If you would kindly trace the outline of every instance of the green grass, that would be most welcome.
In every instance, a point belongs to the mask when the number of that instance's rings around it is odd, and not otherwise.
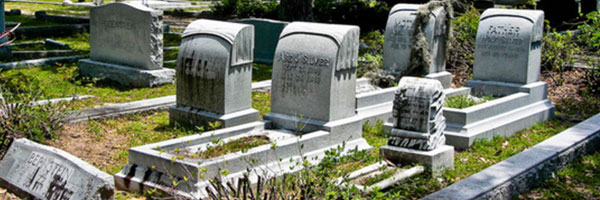
[[[272,66],[270,65],[257,63],[253,63],[253,67],[257,68],[257,70],[254,70],[253,68],[252,75],[253,82],[264,81],[262,80],[267,80],[271,79],[272,71]]]
[[[455,96],[447,97],[446,98],[444,102],[444,107],[461,109],[465,108],[484,103],[488,101],[490,101],[494,99],[493,97],[485,96],[480,98],[480,100],[476,100],[471,97],[468,95],[459,95]]]
[[[243,152],[248,150],[252,148],[271,143],[270,139],[266,136],[263,135],[259,136],[250,136],[237,139],[221,144],[219,143],[223,141],[217,142],[217,145],[208,147],[205,151],[200,152],[191,154],[179,151],[179,149],[172,151],[175,155],[179,155],[183,154],[186,157],[195,159],[199,159],[203,160],[221,156],[226,154],[231,153],[242,151]]]
[[[182,39],[180,35],[174,34],[164,34],[163,37],[163,42],[164,40],[163,46],[166,47],[175,46],[179,46],[181,42]]]
[[[538,186],[520,196],[519,199],[597,199],[600,195],[600,151],[593,154],[584,156],[575,162],[571,163],[567,167],[560,171],[554,176],[543,182],[538,184]]]
[[[266,93],[254,91],[252,91],[252,108],[253,108],[259,111],[261,117],[265,114],[270,112],[270,103],[271,95],[270,93]]]
[[[72,107],[76,109],[100,106],[110,103],[120,103],[171,95],[175,95],[175,85],[169,84],[152,88],[125,88],[110,82],[89,82],[84,79],[75,79],[78,73],[78,69],[75,62],[61,66],[38,67],[27,69],[12,70],[0,72],[0,85],[14,93],[40,93],[40,98],[45,99],[59,98],[77,95],[92,95],[96,97],[75,102]],[[30,87],[23,88],[26,84]]]
[[[84,16],[89,15],[89,8],[83,7],[77,7],[57,5],[43,4],[22,3],[14,2],[5,2],[5,10],[17,9],[21,10],[23,14],[33,15],[37,11],[45,11],[49,14],[74,15],[72,16]]]
[[[36,20],[34,16],[30,15],[18,15],[16,16],[5,16],[5,21],[16,22],[17,22],[21,23],[20,27],[43,26],[58,25],[60,24],[44,21],[40,20]]]

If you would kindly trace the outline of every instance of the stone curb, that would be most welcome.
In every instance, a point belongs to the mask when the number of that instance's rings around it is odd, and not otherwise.
[[[555,172],[560,170],[582,155],[591,153],[597,151],[600,146],[600,113],[536,145],[531,148],[511,157],[484,170],[461,181],[425,197],[422,199],[510,199],[547,178]]]
[[[17,69],[26,68],[36,66],[41,66],[50,65],[58,62],[59,63],[75,62],[75,61],[88,57],[85,55],[81,55],[79,56],[72,56],[58,57],[44,58],[28,60],[14,62],[4,63],[0,64],[0,70],[4,70]]]

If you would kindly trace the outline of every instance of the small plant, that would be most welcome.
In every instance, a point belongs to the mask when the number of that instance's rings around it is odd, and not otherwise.
[[[594,94],[599,95],[600,93],[600,66],[598,65],[593,65],[592,69],[586,71],[586,83],[589,91]]]
[[[566,34],[561,34],[554,31],[550,32],[551,28],[549,25],[546,28],[547,32],[544,37],[542,53],[542,68],[545,70],[558,73],[549,73],[554,82],[560,85],[564,82],[562,75],[568,66],[571,66],[575,61],[575,55],[581,52],[577,45],[573,40],[572,33],[567,31]],[[549,23],[547,20],[546,22],[548,25]]]
[[[455,96],[447,97],[446,98],[444,102],[444,107],[461,109],[469,107],[483,103],[494,99],[493,97],[485,96],[478,99],[476,99],[468,95],[459,95]]]
[[[594,52],[599,53],[600,49],[600,14],[596,11],[587,14],[586,17],[587,21],[583,24],[578,26],[578,29],[580,29],[582,34],[578,36],[579,41],[583,44],[585,48],[589,50]]]
[[[224,155],[229,153],[238,152],[246,152],[252,148],[271,143],[270,139],[266,136],[260,135],[262,136],[251,136],[245,137],[227,142],[223,144],[221,139],[212,143],[217,145],[211,146],[205,150],[197,153],[189,154],[184,150],[180,149],[176,149],[170,152],[176,155],[186,154],[182,156],[184,156],[196,159],[208,159],[213,158]]]

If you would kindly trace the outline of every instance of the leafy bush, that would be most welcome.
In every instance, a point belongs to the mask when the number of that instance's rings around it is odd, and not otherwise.
[[[0,102],[0,157],[2,157],[15,138],[16,139],[24,137],[39,143],[44,143],[48,139],[53,139],[57,137],[56,131],[62,126],[65,115],[65,109],[64,104],[55,104],[37,105],[29,102],[33,102],[36,100],[35,96],[28,95],[24,103],[9,104],[8,101],[4,101]]]
[[[359,26],[362,33],[367,33],[376,30],[381,30],[385,28],[390,8],[387,3],[374,0],[342,0],[338,1],[326,0],[315,0],[313,10],[315,22],[342,24],[350,24]]]
[[[597,95],[600,94],[600,66],[596,64],[595,64],[591,70],[586,71],[586,81],[588,89],[590,92]]]
[[[252,17],[259,18],[263,18],[278,19],[278,15],[279,3],[274,0],[269,1],[251,0],[224,0],[216,2],[212,8],[213,14],[224,17],[228,17],[247,18]]]
[[[22,101],[34,98],[32,95],[41,96],[40,91],[44,91],[43,88],[42,82],[39,77],[33,75],[28,73],[24,73],[21,71],[8,71],[0,74],[0,87],[3,91],[5,98],[16,101]]]
[[[597,53],[600,53],[600,14],[596,11],[588,13],[586,16],[587,20],[584,24],[578,26],[582,33],[578,36],[579,41],[589,50],[594,51]]]
[[[474,7],[470,7],[467,11],[459,16],[452,20],[453,28],[453,36],[451,44],[449,49],[446,61],[448,68],[463,69],[467,68],[467,69],[471,70],[473,65],[474,53],[477,30],[479,22],[480,14],[478,10]]]
[[[556,84],[562,84],[564,80],[563,81],[562,75],[566,68],[567,67],[572,65],[575,61],[575,55],[579,53],[580,50],[575,42],[574,42],[572,34],[570,32],[566,32],[566,34],[562,34],[555,32],[557,31],[550,32],[551,28],[548,26],[546,27],[547,32],[544,37],[542,52],[542,70],[553,71],[558,72],[558,73],[549,73]],[[553,75],[557,74],[557,76]]]

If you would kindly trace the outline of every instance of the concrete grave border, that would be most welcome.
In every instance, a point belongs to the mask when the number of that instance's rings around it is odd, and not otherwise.
[[[600,113],[528,149],[463,180],[423,198],[428,199],[510,199],[514,196],[519,194],[535,184],[544,180],[550,176],[555,172],[560,170],[582,155],[591,153],[597,151],[600,147]]]

